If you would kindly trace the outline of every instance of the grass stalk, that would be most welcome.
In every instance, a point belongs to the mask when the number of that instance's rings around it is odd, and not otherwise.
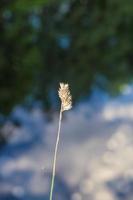
[[[60,100],[61,100],[61,105],[59,119],[58,130],[57,135],[55,148],[54,153],[53,165],[52,170],[52,177],[50,191],[50,196],[49,200],[52,200],[53,198],[53,192],[54,188],[55,176],[56,166],[57,156],[59,143],[60,137],[61,124],[62,120],[62,115],[63,111],[70,110],[72,107],[72,97],[70,93],[69,86],[68,84],[60,83],[60,87],[58,92]]]
[[[60,137],[61,124],[62,118],[62,106],[61,106],[59,118],[58,132],[57,135],[55,148],[54,155],[53,165],[52,172],[52,177],[50,191],[50,196],[49,200],[52,200],[53,196],[54,185],[55,177],[56,166],[57,156],[58,149]]]

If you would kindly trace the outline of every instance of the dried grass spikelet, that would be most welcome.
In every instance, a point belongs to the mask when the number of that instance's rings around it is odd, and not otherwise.
[[[72,108],[72,97],[70,93],[69,86],[69,85],[64,83],[60,83],[60,87],[58,93],[61,100],[61,103],[62,111],[68,110]]]
[[[60,111],[59,120],[58,131],[56,141],[54,153],[53,165],[52,170],[52,177],[50,189],[50,195],[49,200],[53,200],[53,191],[54,187],[55,173],[56,167],[57,155],[59,142],[60,138],[60,134],[61,124],[63,111],[68,110],[72,108],[72,97],[70,93],[69,86],[69,85],[64,83],[60,83],[60,87],[58,93],[61,100],[61,107]]]

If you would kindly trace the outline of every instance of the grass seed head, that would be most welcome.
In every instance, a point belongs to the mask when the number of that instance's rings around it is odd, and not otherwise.
[[[69,85],[64,83],[60,83],[60,87],[58,93],[61,100],[62,107],[62,111],[68,110],[72,108],[72,97],[69,89]]]

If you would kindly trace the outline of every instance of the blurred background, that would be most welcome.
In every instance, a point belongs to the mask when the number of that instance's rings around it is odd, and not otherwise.
[[[58,122],[60,103],[58,96],[58,92],[59,82],[69,82],[73,99],[73,110],[64,113],[61,134],[61,139],[58,156],[54,195],[54,200],[133,200],[133,194],[133,83],[133,4],[132,0],[38,0],[1,0],[0,3],[0,200],[49,200],[49,195],[52,165]]]

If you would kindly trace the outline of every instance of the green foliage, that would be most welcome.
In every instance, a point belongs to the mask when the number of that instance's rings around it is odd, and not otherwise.
[[[24,0],[17,0],[11,1],[7,0],[6,3],[1,0],[0,17],[0,104],[0,111],[8,113],[15,104],[21,102],[27,95],[32,93],[34,97],[43,100],[45,105],[49,108],[51,107],[51,101],[48,93],[57,85],[59,81],[68,81],[71,85],[74,98],[77,100],[88,93],[94,86],[100,87],[109,91],[113,94],[117,93],[123,84],[127,83],[132,80],[133,68],[133,58],[132,54],[133,50],[133,2],[130,0],[104,0],[98,1],[88,0],[84,1],[76,0],[71,1],[43,0],[34,0],[30,1]]]
[[[54,0],[31,0],[33,1],[29,0],[31,1],[23,0],[15,0],[11,5],[10,9],[14,10],[12,11],[17,11],[22,12],[31,11],[35,9],[35,10],[37,9],[41,9],[43,6],[48,5],[52,3],[58,2]]]

